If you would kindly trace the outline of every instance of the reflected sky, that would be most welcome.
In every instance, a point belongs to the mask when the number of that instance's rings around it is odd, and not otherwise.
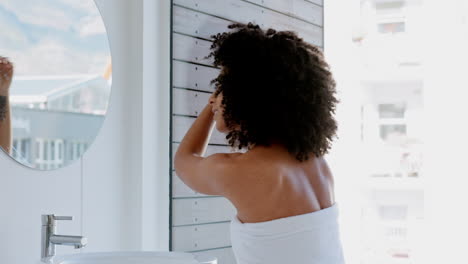
[[[10,58],[15,65],[15,75],[58,75],[102,73],[110,57],[108,41],[104,25],[97,8],[92,0],[81,1],[73,0],[1,0],[0,6],[0,54]]]

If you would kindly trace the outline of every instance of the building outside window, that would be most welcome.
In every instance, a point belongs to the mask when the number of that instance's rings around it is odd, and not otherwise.
[[[357,80],[353,93],[361,95],[345,99],[360,100],[355,102],[361,120],[355,126],[360,128],[358,148],[362,149],[364,163],[361,175],[351,175],[358,183],[358,205],[360,230],[356,233],[360,244],[351,263],[368,264],[416,264],[421,257],[422,252],[418,251],[418,245],[422,242],[420,236],[422,223],[424,219],[424,184],[425,176],[421,172],[424,160],[422,155],[423,137],[422,121],[424,117],[424,76],[422,72],[423,62],[420,55],[420,48],[423,44],[420,37],[422,5],[418,0],[397,1],[393,0],[360,0],[358,14],[355,15],[357,28],[349,41],[355,55],[353,62],[356,69],[352,74]],[[347,222],[343,219],[344,229]]]

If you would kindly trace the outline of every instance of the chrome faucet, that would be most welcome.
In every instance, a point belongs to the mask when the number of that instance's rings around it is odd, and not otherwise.
[[[55,245],[64,245],[73,246],[77,249],[84,247],[87,243],[87,238],[80,236],[75,236],[57,235],[56,233],[57,229],[56,225],[56,221],[61,220],[73,220],[73,217],[69,216],[57,216],[53,215],[42,215],[42,224],[41,247],[41,260],[44,262],[48,262],[49,259],[55,255]]]

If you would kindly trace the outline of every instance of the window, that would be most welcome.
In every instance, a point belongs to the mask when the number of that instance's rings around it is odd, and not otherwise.
[[[43,156],[43,160],[47,161],[49,158],[49,145],[47,140],[43,141],[43,150],[44,148]]]
[[[55,147],[55,143],[54,141],[50,141],[51,158],[51,160],[55,160],[55,153],[56,155]]]
[[[27,157],[29,157],[30,141],[29,139],[22,139],[20,140],[21,144],[21,153],[22,153]]]
[[[36,152],[35,163],[35,167],[41,169],[52,169],[60,167],[64,163],[63,156],[64,156],[63,151],[64,151],[63,146],[63,139],[36,139],[36,148],[37,146]]]
[[[377,11],[396,10],[401,10],[404,5],[405,5],[405,1],[401,0],[385,0],[387,1],[381,0],[375,0],[375,7]]]
[[[58,145],[58,158],[59,160],[63,160],[64,156],[64,152],[63,147],[64,144],[63,141],[59,141],[61,142],[58,142],[57,147]]]
[[[404,1],[381,1],[375,1],[375,10],[377,17],[377,31],[382,34],[392,34],[404,32],[406,31],[406,24],[405,13],[403,9],[404,5]]]
[[[31,145],[31,140],[28,138],[15,138],[13,141],[13,149],[12,156],[17,160],[23,163],[30,163],[32,154],[31,152],[31,148],[30,143]]]
[[[390,22],[388,23],[379,23],[378,26],[378,32],[383,34],[390,33],[396,33],[405,32],[405,22]]]
[[[404,102],[400,103],[390,104],[379,104],[378,106],[379,118],[404,118],[405,109],[406,107]]]
[[[396,135],[400,136],[401,135],[406,135],[406,125],[402,124],[404,125],[380,125],[380,138],[384,140],[388,139],[389,136]]]
[[[352,67],[348,67],[350,77],[344,79],[336,86],[346,92],[350,85],[361,94],[358,98],[352,93],[342,99],[355,102],[352,114],[344,110],[341,116],[337,115],[337,120],[342,122],[342,134],[353,133],[355,147],[351,150],[335,150],[336,156],[343,156],[334,161],[336,169],[358,151],[362,158],[356,158],[363,164],[336,174],[337,182],[341,182],[342,189],[335,192],[340,198],[359,209],[360,214],[343,212],[343,234],[345,247],[350,248],[349,260],[354,263],[371,264],[433,263],[424,257],[428,253],[420,246],[426,242],[422,236],[425,207],[424,192],[427,170],[420,170],[423,166],[422,143],[426,128],[422,125],[426,104],[422,92],[417,93],[412,91],[426,89],[426,74],[418,67],[399,67],[398,63],[409,66],[427,63],[417,54],[420,50],[426,48],[430,39],[430,34],[421,34],[420,27],[424,27],[423,19],[436,22],[445,20],[437,16],[424,16],[425,9],[421,8],[421,1],[367,0],[355,2],[355,12],[349,10],[351,21],[360,27],[367,29],[365,39],[360,43],[353,42],[352,35],[348,43],[337,43],[331,40],[337,35],[338,28],[324,27],[325,35],[325,48],[334,66],[345,64],[349,58],[342,58],[334,54],[344,48],[359,52],[360,60],[355,60]],[[342,5],[331,3],[325,9],[335,8],[335,15],[330,11],[325,21],[329,25],[338,20]],[[353,122],[345,129],[345,123],[352,118],[362,122]],[[434,90],[445,91],[444,87],[434,87]],[[449,7],[445,3],[437,5],[433,7]],[[353,169],[353,178],[348,177]],[[356,223],[360,223],[358,231]]]
[[[406,135],[407,127],[405,118],[405,114],[406,106],[405,102],[397,102],[389,104],[390,103],[378,104],[379,128],[380,139],[387,140],[391,136],[402,136]]]
[[[378,211],[379,215],[382,220],[399,220],[401,221],[406,220],[407,216],[408,206],[406,205],[383,205],[379,206]]]

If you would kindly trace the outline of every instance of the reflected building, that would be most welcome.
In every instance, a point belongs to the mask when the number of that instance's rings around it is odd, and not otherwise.
[[[53,169],[62,167],[79,158],[93,141],[103,121],[107,109],[111,86],[109,79],[99,75],[77,75],[73,76],[39,76],[15,77],[12,83],[10,99],[12,107],[13,151],[12,156],[17,160],[34,168],[41,169]]]
[[[423,185],[424,177],[421,173],[423,162],[422,152],[423,122],[423,80],[421,48],[423,44],[422,31],[422,2],[418,0],[361,0],[361,24],[353,34],[354,49],[360,57],[360,86],[363,96],[361,107],[361,140],[367,154],[364,160],[369,161],[362,182],[363,199],[361,229],[363,249],[361,263],[395,264],[400,263],[418,263],[418,246],[424,241],[420,241],[423,217],[424,197]]]

